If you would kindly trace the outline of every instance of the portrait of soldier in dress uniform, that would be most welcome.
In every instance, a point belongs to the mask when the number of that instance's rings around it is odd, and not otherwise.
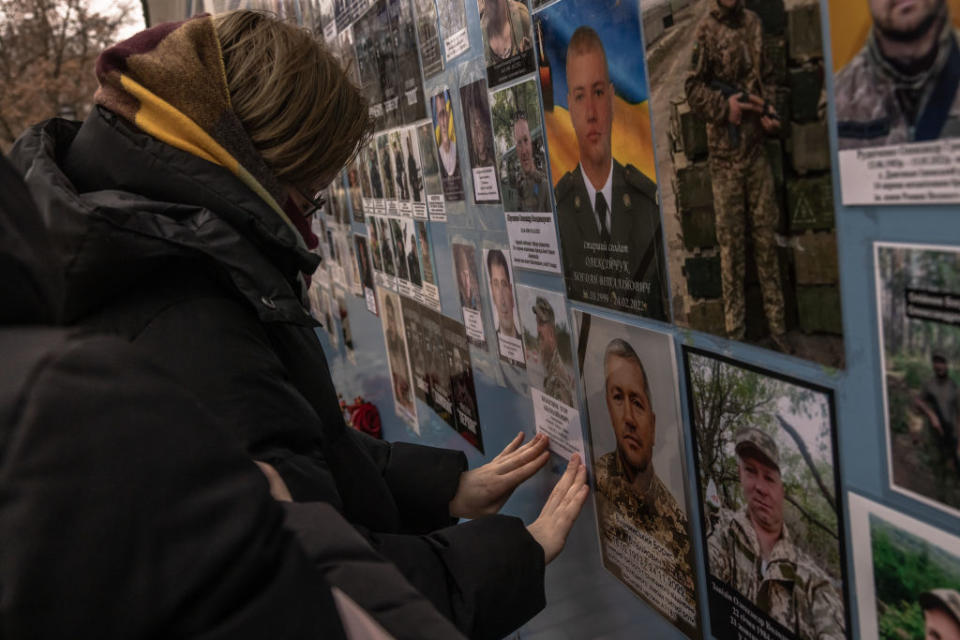
[[[711,623],[715,635],[735,634],[741,620],[751,617],[793,639],[814,638],[836,640],[848,638],[843,551],[843,524],[838,505],[838,477],[831,391],[685,346],[689,396],[701,510],[707,556]]]
[[[656,184],[633,165],[623,165],[612,156],[615,89],[609,71],[607,53],[596,29],[583,25],[575,30],[568,43],[566,57],[567,102],[578,151],[578,165],[560,178],[555,187],[557,218],[568,297],[657,319],[667,320],[666,288],[660,219]]]
[[[672,336],[629,326],[580,312],[578,354],[582,358],[581,377],[585,392],[594,459],[595,495],[603,563],[608,570],[690,638],[700,638],[697,613],[696,578],[693,568],[693,548],[687,514],[683,467],[684,460]]]

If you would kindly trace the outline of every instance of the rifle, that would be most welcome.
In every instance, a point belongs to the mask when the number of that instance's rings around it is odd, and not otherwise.
[[[734,85],[718,80],[712,80],[709,85],[711,89],[720,91],[727,100],[731,95],[739,94],[738,101],[741,103],[752,103],[762,108],[761,117],[767,117],[781,122],[781,117],[776,112],[772,104],[768,101],[758,96],[753,96],[743,89]],[[728,133],[731,143],[735,147],[739,147],[739,126],[732,123],[728,123]]]

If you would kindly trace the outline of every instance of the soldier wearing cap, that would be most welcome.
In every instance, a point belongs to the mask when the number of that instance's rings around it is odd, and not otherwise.
[[[558,401],[570,407],[574,407],[573,394],[573,379],[564,366],[557,347],[555,319],[555,313],[549,302],[543,296],[538,296],[533,307],[533,312],[537,320],[538,342],[541,362],[544,366],[544,372],[543,392]]]
[[[929,640],[960,640],[960,594],[956,590],[942,588],[928,591],[921,594],[918,600],[924,612],[925,628],[925,638]]]
[[[845,621],[842,599],[828,575],[805,553],[796,546],[783,519],[784,488],[777,445],[771,437],[757,428],[747,427],[737,432],[736,441],[740,482],[746,504],[742,510],[735,512],[721,508],[717,525],[707,539],[710,574],[727,583],[772,618],[800,638],[821,639],[844,638]]]
[[[595,466],[599,520],[605,546],[611,544],[636,545],[639,539],[646,541],[643,547],[660,549],[658,553],[648,554],[644,564],[651,569],[645,575],[633,576],[634,580],[655,581],[658,590],[678,595],[653,604],[679,627],[696,626],[696,605],[691,543],[686,514],[654,470],[653,458],[656,430],[656,419],[648,380],[642,361],[628,342],[618,338],[608,344],[604,353],[605,399],[616,440],[616,450],[603,455]]]

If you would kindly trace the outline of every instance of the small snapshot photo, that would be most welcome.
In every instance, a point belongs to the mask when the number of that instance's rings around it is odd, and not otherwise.
[[[690,532],[684,463],[685,455],[673,339],[669,334],[647,330],[577,311],[575,316],[579,328],[578,353],[582,375],[590,437],[599,534],[604,566],[631,590],[689,638],[700,638],[693,550]]]
[[[574,357],[572,343],[572,331],[566,310],[566,301],[562,293],[519,285],[517,291],[523,339],[527,360],[527,372],[536,430],[549,436],[549,449],[567,460],[576,452],[586,461],[574,370]]]
[[[960,185],[951,179],[960,163],[960,93],[957,78],[960,73],[960,32],[960,3],[956,0],[919,0],[908,2],[889,0],[829,0],[832,39],[835,106],[843,202],[847,205],[931,204],[960,202]]]
[[[493,306],[494,326],[498,343],[498,352],[501,360],[509,364],[524,366],[524,352],[514,288],[513,271],[510,261],[510,250],[505,248],[492,248],[482,250],[486,269],[489,294]]]
[[[402,315],[401,300],[397,294],[382,288],[378,288],[380,307],[383,311],[381,317],[386,346],[393,398],[397,415],[411,426],[415,431],[419,431],[413,382]]]
[[[832,391],[687,346],[684,353],[701,522],[707,558],[708,598],[712,632],[719,638],[849,638],[843,524],[839,509],[840,489]]]
[[[485,60],[490,86],[495,86],[534,71],[535,66],[530,12],[524,0],[478,0]]]
[[[478,203],[500,203],[500,196],[496,166],[496,159],[492,131],[488,93],[485,79],[481,79],[460,87],[461,104],[467,133],[468,148],[473,180],[474,201]]]
[[[960,538],[853,493],[848,493],[852,540],[857,541],[852,547],[859,615],[860,637],[887,640],[952,640],[960,637]]]
[[[453,105],[449,89],[444,89],[431,98],[431,110],[434,132],[434,136],[439,162],[439,172],[444,198],[448,201],[464,201],[464,194],[460,162],[457,147],[457,141],[453,115]]]
[[[878,308],[886,411],[889,480],[893,489],[960,516],[960,443],[960,397],[957,392],[960,379],[960,247],[875,243]]]
[[[451,247],[456,279],[464,322],[470,343],[479,346],[485,346],[486,341],[482,317],[482,308],[480,287],[477,268],[477,256],[475,247],[471,244],[460,242],[452,242]]]

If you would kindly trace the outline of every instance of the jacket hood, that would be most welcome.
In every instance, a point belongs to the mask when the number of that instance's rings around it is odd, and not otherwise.
[[[10,156],[32,192],[64,269],[66,283],[65,314],[68,323],[85,315],[145,277],[178,261],[190,260],[209,265],[255,307],[262,320],[315,325],[306,308],[302,273],[313,273],[321,258],[305,249],[295,232],[271,207],[226,169],[166,144],[142,132],[105,108],[97,107],[83,123],[54,119],[30,128],[17,142]]]
[[[63,293],[63,274],[36,207],[21,177],[7,159],[0,155],[0,325],[50,324],[59,319]]]

